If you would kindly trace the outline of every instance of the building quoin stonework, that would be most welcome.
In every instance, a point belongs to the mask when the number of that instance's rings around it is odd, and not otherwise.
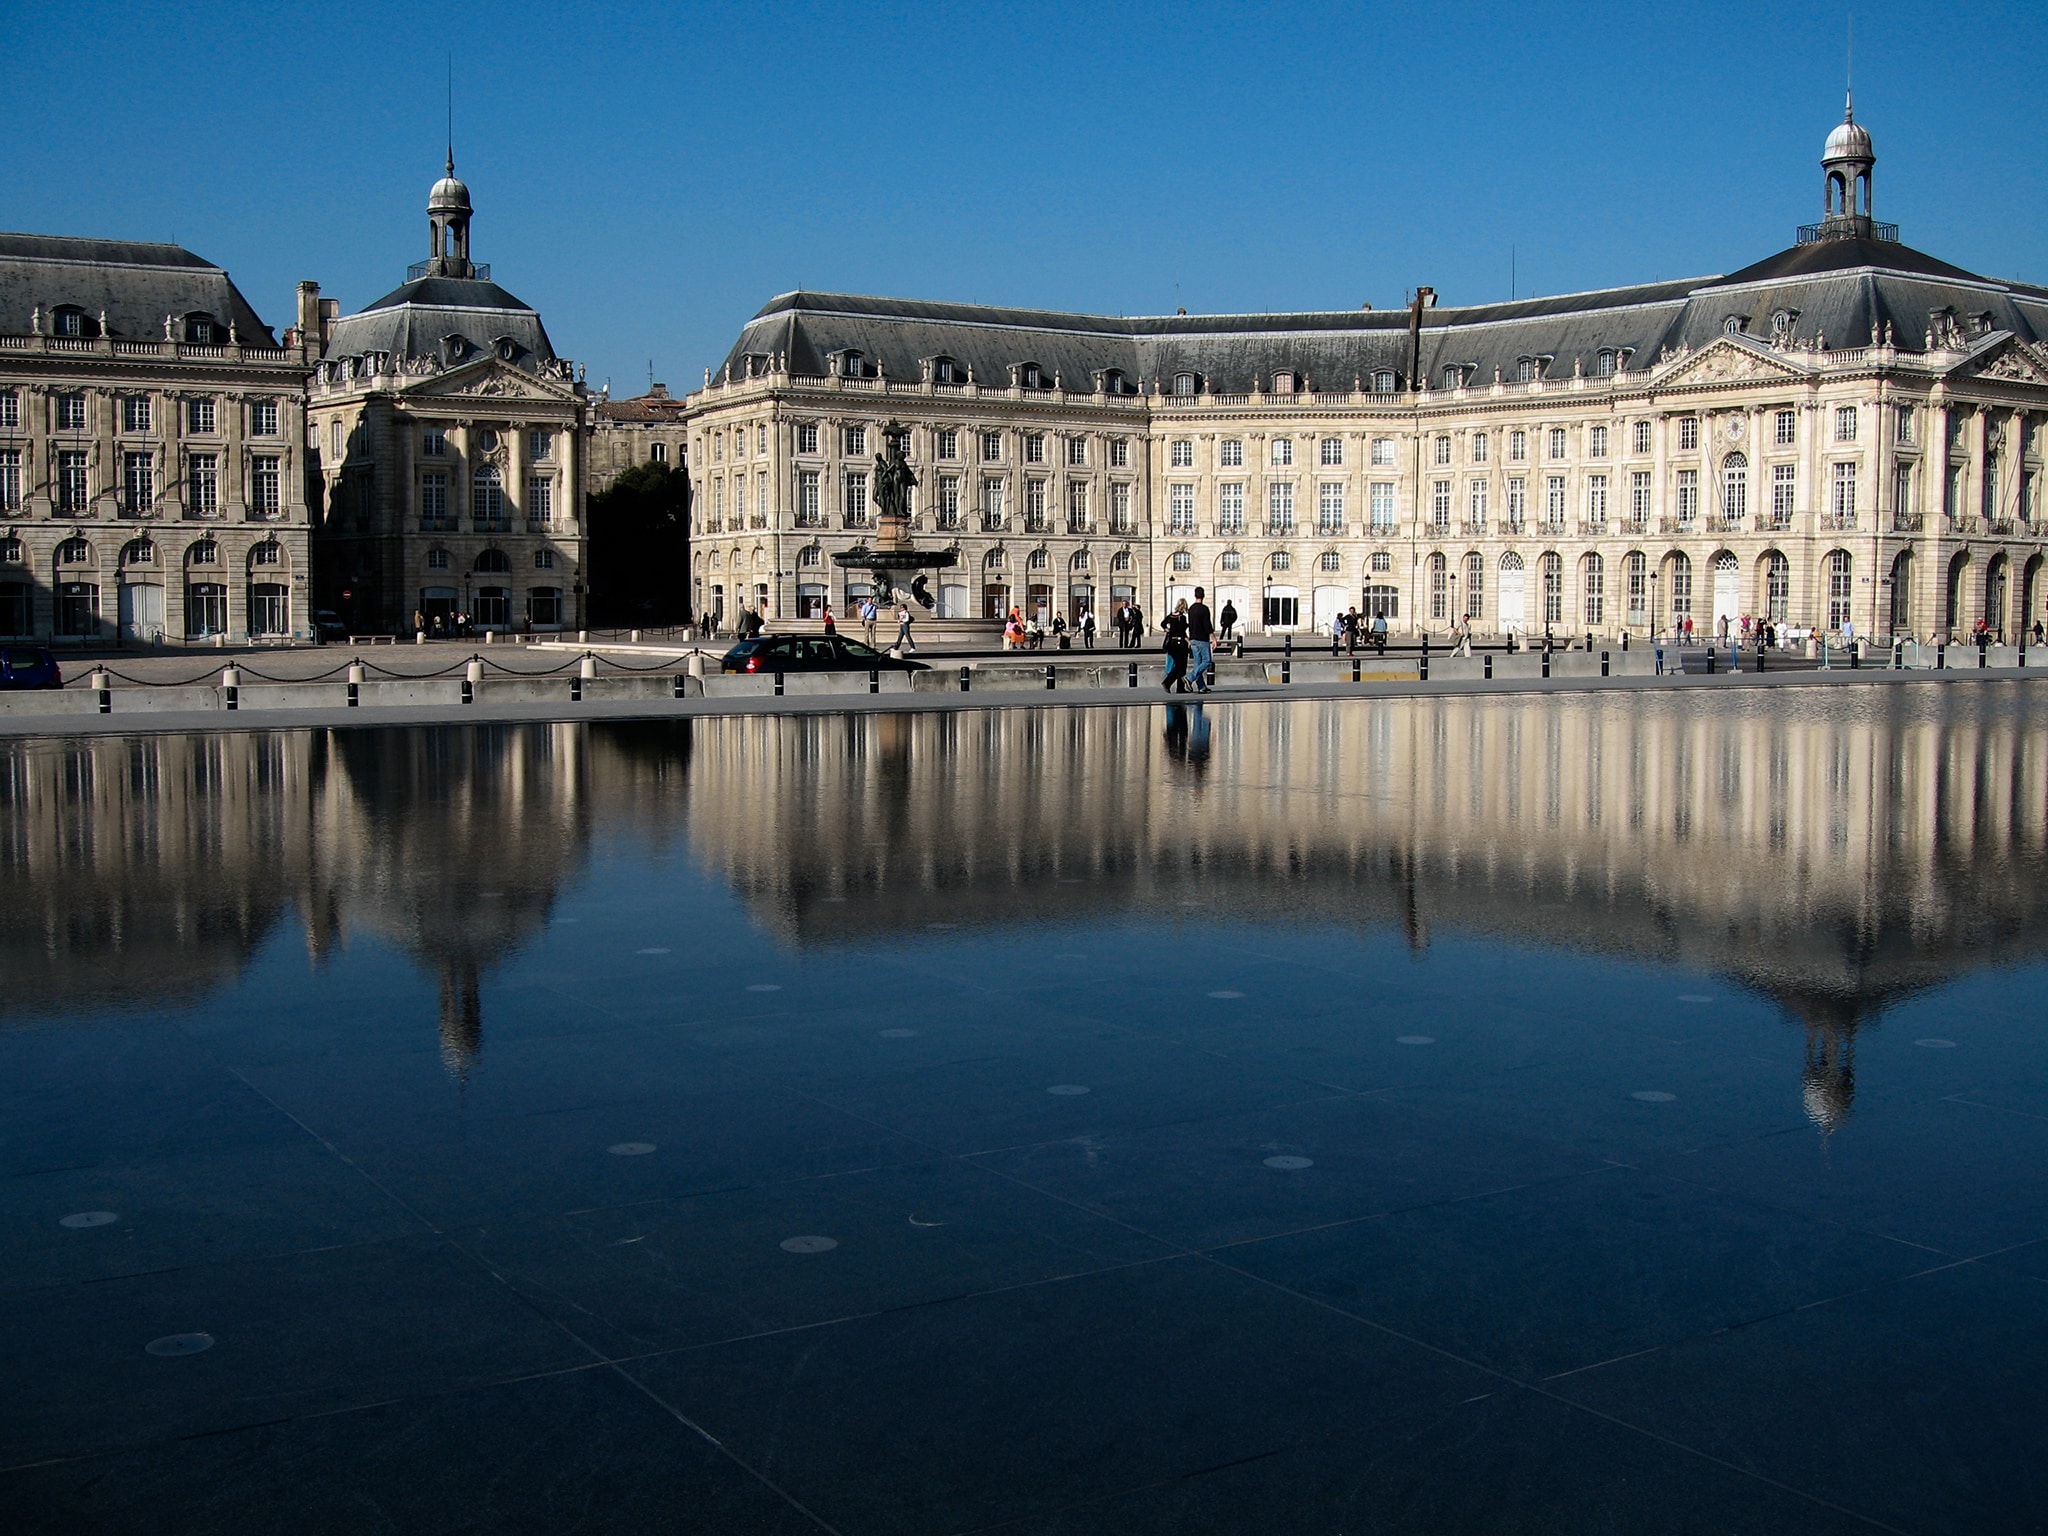
[[[304,491],[304,378],[312,356],[293,334],[282,346],[220,267],[175,245],[0,233],[0,637],[78,644],[305,638],[309,632],[308,512]]]
[[[307,407],[320,493],[314,542],[321,601],[353,632],[410,632],[418,615],[437,627],[459,613],[489,631],[577,629],[582,620],[589,401],[575,367],[554,353],[538,313],[490,280],[490,269],[470,260],[472,207],[467,185],[454,177],[452,156],[429,196],[430,253],[403,285],[356,314],[335,318],[313,284],[300,285],[301,324],[325,343],[310,381]]]
[[[1749,617],[1860,634],[1961,632],[1981,620],[2004,636],[2042,616],[2041,430],[2048,412],[2048,289],[1984,278],[1908,247],[1870,211],[1874,145],[1851,111],[1826,140],[1824,217],[1787,249],[1729,275],[1461,308],[1420,289],[1408,311],[1118,318],[796,292],[774,299],[746,325],[725,361],[685,403],[694,491],[692,602],[707,617],[759,599],[783,620],[851,606],[863,577],[830,557],[871,537],[870,486],[885,424],[902,420],[919,483],[913,533],[961,555],[937,591],[942,615],[992,618],[1013,606],[1071,617],[1133,598],[1153,617],[1200,585],[1265,631],[1319,628],[1353,605],[1407,629],[1445,631],[1466,613],[1483,633],[1711,633]]]

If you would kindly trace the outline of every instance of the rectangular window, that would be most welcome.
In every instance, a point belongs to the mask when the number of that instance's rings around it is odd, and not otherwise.
[[[1223,534],[1243,534],[1245,527],[1245,486],[1240,483],[1229,483],[1218,486],[1218,533]]]
[[[1392,467],[1396,462],[1396,452],[1395,441],[1390,438],[1374,438],[1371,444],[1371,464],[1375,467]]]
[[[1320,484],[1318,490],[1318,531],[1327,534],[1340,534],[1344,531],[1345,515],[1344,487],[1341,482],[1327,481]]]
[[[1489,459],[1489,435],[1483,431],[1473,434],[1471,442],[1471,459],[1474,464],[1486,464]]]
[[[1431,513],[1433,526],[1439,534],[1449,529],[1451,517],[1452,482],[1448,480],[1437,480],[1432,483]]]
[[[431,426],[424,429],[422,435],[422,453],[424,457],[439,458],[445,457],[447,453],[445,428]],[[340,424],[337,420],[333,425],[336,455],[340,453]]]
[[[796,452],[800,454],[815,454],[819,452],[819,430],[816,423],[804,422],[796,425]]]
[[[795,513],[797,525],[803,527],[818,527],[823,525],[821,474],[818,470],[798,470],[796,480],[796,504]]]
[[[1130,447],[1129,440],[1120,438],[1111,440],[1109,447],[1110,459],[1110,468],[1125,468],[1129,467]]]
[[[1796,412],[1791,410],[1781,410],[1775,413],[1775,446],[1796,446]]]
[[[847,425],[842,428],[842,454],[851,457],[861,457],[867,454],[867,431],[864,425]]]
[[[1170,445],[1170,468],[1191,468],[1193,464],[1193,444],[1191,440],[1174,440]]]
[[[88,456],[84,451],[66,450],[58,454],[58,501],[60,509],[73,513],[82,513],[87,509],[90,499]]]
[[[152,455],[146,452],[123,454],[123,507],[130,514],[148,513],[154,507],[154,467]]]
[[[959,435],[957,429],[945,428],[938,431],[936,435],[936,457],[942,460],[953,460],[959,458]]]
[[[1027,531],[1048,531],[1048,482],[1042,478],[1026,479],[1025,486],[1026,500],[1025,511]]]
[[[1546,480],[1546,522],[1554,527],[1561,527],[1565,521],[1566,501],[1566,482],[1563,476],[1548,476]]]
[[[1294,446],[1290,438],[1276,438],[1271,442],[1270,457],[1272,465],[1278,467],[1290,467],[1293,463]]]
[[[980,434],[981,458],[984,463],[1000,462],[1002,458],[1002,434],[998,431],[985,431]]]
[[[957,530],[960,526],[961,499],[959,475],[948,475],[939,477],[936,504],[937,527],[942,530]]]
[[[1630,520],[1637,524],[1646,523],[1650,515],[1651,505],[1651,474],[1646,471],[1632,472],[1630,479]]]
[[[1244,462],[1244,443],[1240,440],[1231,439],[1222,441],[1219,446],[1219,466],[1226,468],[1240,468]]]
[[[209,398],[188,400],[186,404],[186,424],[188,432],[199,435],[213,435],[216,430],[216,402]]]
[[[20,425],[19,400],[19,392],[12,390],[0,390],[0,429],[11,430],[18,429]]]
[[[1132,532],[1131,503],[1131,486],[1126,482],[1114,482],[1109,489],[1109,503],[1111,531],[1121,533]]]
[[[552,522],[554,477],[550,475],[532,475],[527,477],[526,488],[527,517],[530,524],[547,525]]]
[[[451,531],[454,525],[449,513],[449,476],[444,472],[427,472],[421,478],[420,508],[423,531]]]
[[[1324,437],[1320,443],[1320,464],[1325,467],[1340,467],[1343,463],[1343,448],[1342,439],[1335,437]]]
[[[1396,528],[1395,485],[1384,482],[1374,482],[1369,488],[1369,524],[1373,533],[1392,533]]]
[[[279,429],[279,413],[277,401],[259,400],[250,402],[250,432],[252,436],[277,436]]]
[[[735,472],[733,486],[733,518],[730,525],[734,530],[745,527],[747,496],[747,480],[744,471]]]
[[[1589,456],[1596,458],[1603,458],[1607,456],[1608,446],[1608,428],[1603,425],[1595,425],[1589,429]]]
[[[1520,429],[1509,432],[1509,459],[1514,462],[1525,462],[1527,457],[1527,433]]]
[[[554,434],[549,428],[534,428],[528,432],[528,457],[536,461],[546,461],[552,459]]]
[[[1190,483],[1175,483],[1169,486],[1169,532],[1179,534],[1192,534],[1195,527],[1195,486]]]
[[[1045,435],[1040,433],[1026,433],[1023,439],[1023,456],[1025,462],[1036,464],[1045,463]]]
[[[1440,435],[1435,439],[1434,448],[1434,461],[1438,466],[1449,465],[1452,461],[1452,443],[1450,437],[1445,435]]]
[[[0,450],[0,511],[13,512],[20,510],[22,496],[21,451],[16,449]]]
[[[1689,524],[1695,520],[1698,514],[1699,496],[1698,471],[1694,469],[1682,469],[1676,473],[1676,514],[1680,524]]]
[[[1698,418],[1683,417],[1678,419],[1678,450],[1684,452],[1696,451],[1698,447]]]
[[[1071,467],[1085,466],[1088,462],[1086,438],[1072,437],[1066,440],[1066,463]]]
[[[281,489],[280,458],[274,455],[256,455],[251,459],[250,512],[257,516],[274,517],[279,513],[281,505],[280,494]]]
[[[1088,482],[1080,479],[1069,479],[1066,486],[1067,518],[1068,532],[1079,533],[1088,531],[1089,511]]]
[[[1853,463],[1837,463],[1833,466],[1830,507],[1840,526],[1852,526],[1856,509],[1856,478],[1857,466]]]
[[[1907,521],[1912,515],[1913,466],[1902,462],[1895,467],[1894,508],[1896,525],[1902,529],[1907,526]]]
[[[1896,440],[1901,444],[1911,444],[1914,440],[1914,413],[1912,407],[1902,406],[1898,409],[1896,423]]]
[[[1294,494],[1295,488],[1292,482],[1282,481],[1270,484],[1268,488],[1268,532],[1275,535],[1292,533],[1295,526]]]
[[[122,398],[122,430],[127,433],[138,433],[151,431],[152,418],[151,399],[147,396],[128,396]]]
[[[845,523],[849,526],[865,526],[869,519],[868,473],[861,471],[849,471],[844,474],[842,486],[843,495],[842,510]]]
[[[1839,442],[1853,442],[1857,439],[1858,416],[1857,408],[1853,406],[1841,406],[1835,410],[1835,440]]]
[[[1526,479],[1520,475],[1508,478],[1506,510],[1510,530],[1518,530],[1523,527],[1526,516]]]
[[[1791,464],[1773,465],[1772,498],[1772,515],[1774,523],[1780,527],[1788,527],[1794,511],[1796,496],[1796,466]]]
[[[1626,623],[1639,628],[1647,624],[1647,559],[1642,553],[1631,553],[1626,558],[1625,572],[1626,586]]]
[[[1632,442],[1633,452],[1638,455],[1644,455],[1652,452],[1652,426],[1648,421],[1637,421],[1632,428]]]
[[[986,478],[981,481],[981,505],[984,531],[998,531],[1003,527],[1005,516],[1006,482],[1000,479]]]
[[[83,393],[71,393],[57,396],[57,429],[67,431],[83,431],[86,427],[86,403]]]
[[[1831,630],[1842,630],[1851,620],[1852,581],[1851,558],[1846,552],[1838,551],[1829,556],[1829,579],[1828,626]]]
[[[1548,435],[1548,456],[1552,461],[1565,459],[1567,439],[1565,430],[1561,428],[1551,428]]]
[[[1608,477],[1603,474],[1594,474],[1587,477],[1587,518],[1590,525],[1596,528],[1605,527],[1608,507]]]
[[[1468,490],[1468,521],[1475,531],[1484,532],[1488,510],[1488,481],[1476,479],[1471,481]]]

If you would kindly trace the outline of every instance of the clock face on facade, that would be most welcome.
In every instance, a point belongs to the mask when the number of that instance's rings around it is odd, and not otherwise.
[[[1739,416],[1731,416],[1725,423],[1725,434],[1730,442],[1739,442],[1744,435],[1744,422]]]

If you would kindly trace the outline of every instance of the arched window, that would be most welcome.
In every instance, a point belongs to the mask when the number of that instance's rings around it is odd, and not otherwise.
[[[426,559],[427,569],[436,571],[447,570],[451,568],[451,554],[446,548],[436,547],[428,551]]]
[[[1082,571],[1089,569],[1091,564],[1089,552],[1084,549],[1074,554],[1070,562],[1071,569]]]
[[[1675,625],[1693,616],[1693,572],[1689,557],[1681,552],[1674,552],[1669,558],[1671,617]]]
[[[1378,370],[1373,375],[1372,387],[1374,392],[1384,394],[1396,392],[1396,373],[1392,370]]]
[[[250,563],[252,567],[282,565],[283,548],[275,539],[267,539],[255,545],[251,550]]]
[[[1291,554],[1286,551],[1278,551],[1271,557],[1270,566],[1273,571],[1285,571],[1291,569]]]
[[[189,546],[186,557],[188,565],[197,566],[211,566],[219,564],[219,546],[209,538],[195,543]]]
[[[1027,560],[1027,569],[1034,571],[1049,569],[1049,556],[1047,551],[1041,548],[1033,550],[1029,553]]]
[[[1644,627],[1648,625],[1647,556],[1641,552],[1631,552],[1625,557],[1626,613],[1625,623],[1632,627]]]
[[[184,339],[189,344],[214,344],[223,339],[220,330],[210,313],[195,312],[185,316],[183,323]]]
[[[55,309],[52,319],[53,334],[62,337],[89,337],[98,335],[98,326],[81,307],[62,304]]]
[[[1852,558],[1846,550],[1835,550],[1828,557],[1828,607],[1827,624],[1829,629],[1839,631],[1845,629],[1852,620]]]
[[[1518,360],[1516,367],[1516,382],[1526,383],[1535,381],[1540,375],[1540,363],[1536,358],[1525,357]]]
[[[1192,571],[1193,563],[1191,552],[1183,550],[1172,553],[1170,561],[1171,569],[1175,571]]]
[[[816,545],[809,545],[799,551],[798,560],[799,566],[803,568],[815,568],[821,566],[823,562],[822,549]]]
[[[1723,460],[1723,515],[1732,521],[1746,515],[1748,479],[1746,456],[1740,452],[1732,452]]]
[[[1231,550],[1223,553],[1219,560],[1219,569],[1226,572],[1242,570],[1242,555],[1240,551]]]
[[[156,547],[149,538],[139,538],[130,542],[124,549],[122,555],[122,564],[131,566],[156,564],[157,559]]]
[[[1112,572],[1129,572],[1132,568],[1132,554],[1125,549],[1114,554],[1112,558]]]
[[[1319,569],[1325,572],[1337,572],[1342,570],[1342,555],[1336,551],[1325,551],[1319,557]]]
[[[1616,370],[1616,353],[1611,349],[1602,349],[1597,353],[1596,364],[1596,372],[1598,376],[1605,377],[1612,376]]]
[[[985,568],[991,570],[999,570],[1004,568],[1006,563],[1005,550],[998,548],[989,551],[985,557],[984,562]]]
[[[473,568],[475,572],[485,574],[508,574],[511,568],[509,559],[504,551],[494,548],[487,548],[478,554]]]

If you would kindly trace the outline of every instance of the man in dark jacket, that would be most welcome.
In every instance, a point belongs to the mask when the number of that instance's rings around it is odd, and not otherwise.
[[[1213,684],[1214,668],[1212,643],[1215,635],[1215,627],[1211,612],[1205,601],[1204,588],[1197,586],[1186,615],[1191,652],[1190,675],[1198,693],[1206,693]]]

